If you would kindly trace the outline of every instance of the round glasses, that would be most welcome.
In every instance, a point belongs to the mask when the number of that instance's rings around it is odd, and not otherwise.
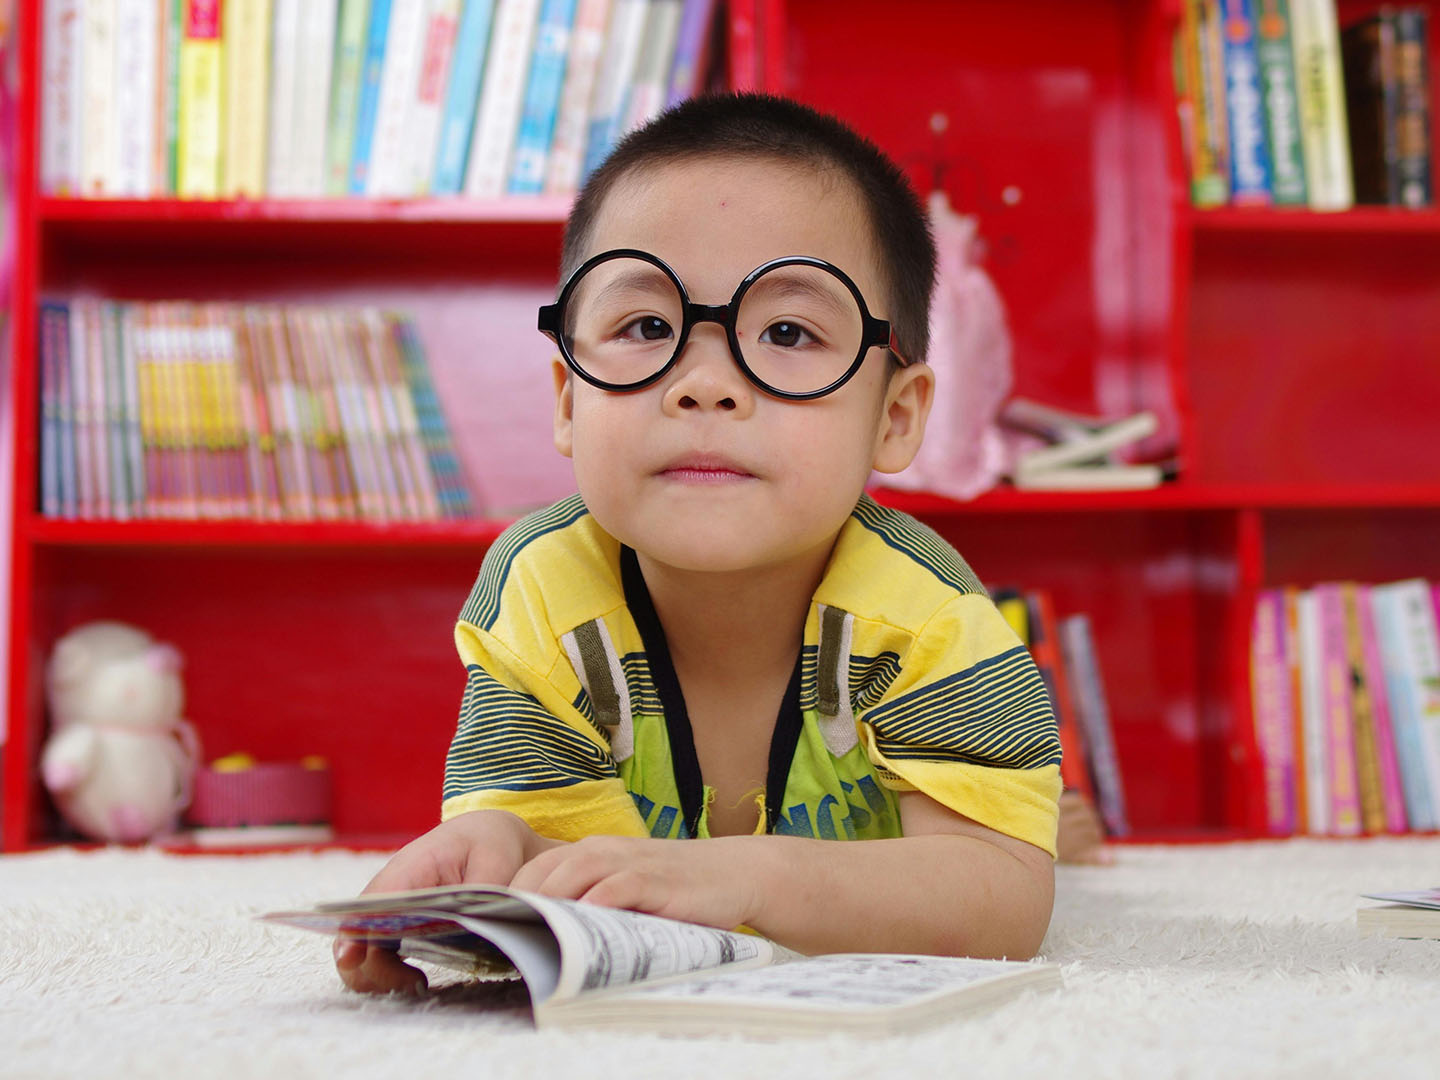
[[[723,325],[733,357],[746,377],[764,392],[784,399],[807,400],[830,394],[855,375],[871,346],[887,347],[902,366],[910,363],[899,353],[890,322],[872,317],[858,288],[844,272],[824,260],[807,256],[788,256],[766,262],[744,278],[726,305],[693,304],[677,274],[657,256],[635,249],[615,249],[591,257],[569,277],[555,304],[540,307],[538,328],[554,340],[573,373],[601,389],[619,392],[639,390],[662,378],[678,360],[693,326],[703,321]]]

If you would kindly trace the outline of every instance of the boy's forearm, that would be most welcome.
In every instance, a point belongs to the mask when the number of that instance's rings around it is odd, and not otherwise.
[[[929,835],[894,839],[845,842],[778,836],[720,838],[709,843],[734,846],[725,856],[756,878],[759,906],[747,922],[754,930],[801,952],[900,952],[1028,959],[1039,950],[1053,907],[1053,870],[1047,862],[1040,870],[986,840],[954,835]]]

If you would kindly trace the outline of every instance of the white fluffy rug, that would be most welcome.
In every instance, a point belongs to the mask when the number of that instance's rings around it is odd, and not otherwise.
[[[1121,847],[1114,867],[1059,867],[1058,901],[1044,953],[1062,963],[1067,989],[1043,998],[1025,997],[990,1013],[903,1039],[828,1038],[764,1043],[726,1037],[691,1039],[534,1031],[522,998],[512,992],[445,992],[424,1003],[362,997],[341,990],[323,937],[251,921],[254,912],[354,894],[384,858],[345,852],[241,857],[176,857],[149,851],[48,852],[0,858],[0,1077],[18,1078],[193,1077],[424,1077],[499,1080],[503,1078],[773,1077],[1081,1077],[1440,1077],[1440,941],[1361,939],[1354,928],[1360,892],[1440,886],[1440,837],[1355,841],[1297,841],[1191,847]]]

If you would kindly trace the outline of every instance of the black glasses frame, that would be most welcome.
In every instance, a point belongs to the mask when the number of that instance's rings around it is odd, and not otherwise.
[[[731,355],[747,379],[766,394],[788,400],[811,400],[830,394],[848,382],[860,368],[869,349],[878,346],[888,349],[902,367],[914,363],[901,353],[890,321],[872,317],[858,287],[840,268],[812,256],[787,256],[765,262],[743,278],[727,305],[705,305],[692,302],[678,274],[657,256],[637,249],[612,249],[591,257],[570,275],[555,303],[539,307],[537,328],[553,340],[570,370],[592,386],[612,392],[638,391],[663,378],[677,363],[695,324],[714,321],[725,329]],[[790,265],[810,266],[831,274],[845,286],[856,301],[862,317],[862,338],[856,357],[846,371],[822,389],[805,392],[785,391],[767,384],[744,361],[736,329],[737,314],[745,294],[762,275],[778,267]],[[683,319],[673,354],[659,370],[640,381],[620,384],[603,381],[584,370],[574,357],[561,330],[564,310],[580,279],[593,267],[618,258],[637,258],[659,268],[676,288],[682,303]]]

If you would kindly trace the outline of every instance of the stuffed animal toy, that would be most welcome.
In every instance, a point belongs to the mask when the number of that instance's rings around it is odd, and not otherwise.
[[[52,731],[42,756],[42,778],[63,818],[82,834],[97,840],[127,843],[140,842],[173,831],[190,798],[192,781],[199,755],[198,740],[192,727],[182,719],[181,653],[131,625],[102,620],[85,624],[58,640],[47,668],[47,691]]]

